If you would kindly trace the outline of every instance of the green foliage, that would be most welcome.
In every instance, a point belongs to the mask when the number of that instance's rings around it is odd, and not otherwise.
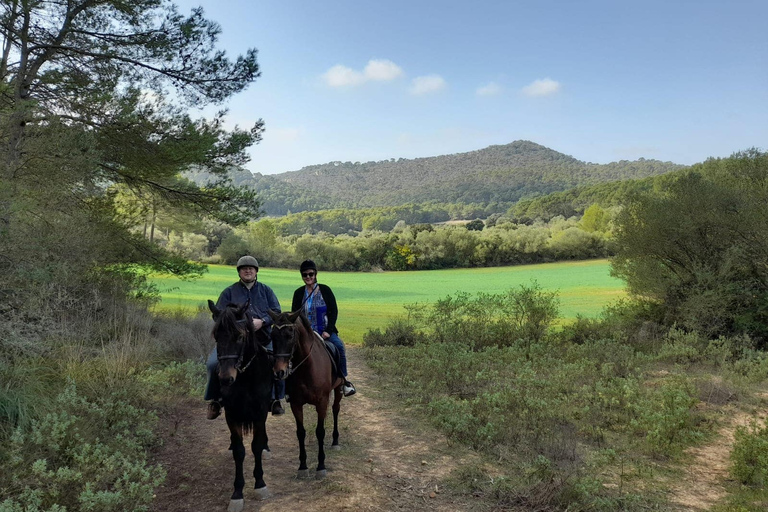
[[[165,475],[161,467],[148,465],[146,459],[146,450],[154,441],[152,429],[156,417],[147,411],[136,408],[118,394],[94,400],[88,400],[79,394],[71,382],[55,400],[55,411],[33,421],[29,429],[18,428],[12,437],[7,464],[0,470],[7,485],[4,489],[0,509],[6,511],[29,510],[147,511],[155,489],[163,480]]]
[[[401,318],[397,318],[390,321],[383,332],[378,328],[367,331],[363,336],[363,346],[367,347],[384,346],[413,346],[425,340],[425,336],[411,321]]]
[[[139,375],[139,382],[155,392],[173,395],[203,396],[207,379],[205,367],[196,360],[187,360],[183,362],[174,361],[161,367],[148,369]]]
[[[616,240],[617,254],[613,262],[614,274],[626,280],[631,293],[659,301],[664,306],[664,321],[668,326],[674,323],[709,337],[741,333],[748,334],[764,344],[768,338],[768,232],[767,187],[768,154],[750,150],[725,159],[712,159],[693,167],[690,171],[661,182],[658,192],[635,196],[617,218]]]
[[[764,486],[768,481],[768,422],[761,426],[753,422],[748,426],[738,426],[734,435],[734,443],[730,458],[731,458],[730,474],[740,483],[753,486]]]
[[[689,381],[679,377],[679,380],[666,381],[658,388],[650,391],[640,400],[633,405],[637,416],[631,423],[637,432],[645,435],[645,446],[654,454],[658,456],[667,456],[674,453],[689,444],[701,435],[697,430],[693,422],[692,409],[698,401],[694,387]]]
[[[426,416],[451,439],[490,454],[504,470],[492,480],[478,467],[467,473],[472,491],[494,495],[500,506],[520,505],[545,510],[643,510],[659,506],[660,496],[629,483],[645,464],[657,465],[659,459],[678,456],[686,448],[702,438],[704,426],[697,408],[699,389],[683,370],[659,374],[651,371],[661,356],[650,350],[651,344],[637,344],[631,330],[648,323],[646,305],[622,303],[613,306],[598,320],[580,320],[571,330],[537,338],[540,328],[493,330],[496,318],[515,318],[513,311],[530,312],[543,305],[542,311],[551,312],[554,296],[533,285],[498,296],[457,294],[427,305],[409,307],[409,326],[418,325],[425,336],[412,345],[385,339],[388,334],[399,336],[399,330],[372,333],[373,343],[366,343],[365,355],[373,369],[394,383],[393,389],[408,402],[424,409]],[[664,346],[685,347],[703,357],[707,346],[701,339],[677,330],[664,337]],[[512,332],[528,332],[529,342],[512,336]],[[489,331],[498,337],[492,344]],[[610,475],[617,475],[619,487]]]

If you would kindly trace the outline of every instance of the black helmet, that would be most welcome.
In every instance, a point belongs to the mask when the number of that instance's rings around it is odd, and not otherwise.
[[[317,268],[315,263],[311,260],[306,260],[301,263],[300,268],[300,272],[304,272],[307,270],[313,270],[317,271]]]
[[[237,263],[237,270],[239,271],[241,267],[249,266],[258,269],[259,267],[258,261],[253,256],[247,255],[240,258]]]

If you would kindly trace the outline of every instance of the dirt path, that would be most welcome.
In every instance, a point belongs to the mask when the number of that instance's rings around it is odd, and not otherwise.
[[[343,399],[340,417],[340,442],[343,448],[338,451],[326,450],[328,477],[321,481],[296,479],[298,464],[298,445],[295,435],[295,424],[290,411],[279,417],[270,416],[267,425],[272,458],[264,464],[265,477],[271,496],[265,501],[256,501],[252,476],[253,460],[249,451],[246,457],[245,511],[274,511],[297,510],[304,512],[326,510],[345,511],[411,511],[432,510],[437,511],[484,510],[487,506],[471,498],[453,495],[442,490],[442,482],[452,469],[473,456],[461,450],[461,462],[456,462],[451,453],[461,449],[448,446],[445,438],[423,425],[415,428],[412,419],[402,417],[382,400],[378,385],[355,349],[350,346],[348,353],[350,377],[358,389],[356,396]],[[154,458],[166,468],[168,474],[165,484],[159,489],[152,511],[166,512],[226,510],[232,488],[234,465],[228,446],[229,433],[223,418],[212,421],[205,419],[203,401],[189,400],[161,419],[165,442]],[[305,407],[309,469],[316,464],[316,442],[309,408]],[[330,444],[330,427],[327,423],[326,446]]]
[[[678,484],[671,489],[669,501],[687,511],[698,512],[708,511],[728,494],[724,485],[729,477],[730,454],[733,447],[735,431],[740,426],[748,426],[755,418],[765,419],[764,413],[758,416],[742,411],[733,411],[726,423],[719,431],[711,443],[690,448],[686,452],[691,456],[691,460]]]

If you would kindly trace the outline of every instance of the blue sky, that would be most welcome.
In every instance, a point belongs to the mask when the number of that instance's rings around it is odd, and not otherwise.
[[[262,76],[244,92],[229,100],[229,122],[247,127],[261,117],[267,123],[263,142],[251,149],[250,171],[271,174],[331,161],[364,161],[432,156],[476,150],[521,139],[530,140],[584,161],[599,163],[644,157],[689,164],[751,147],[768,148],[768,0],[618,1],[484,1],[307,1],[177,0],[183,13],[197,5],[222,26],[221,46],[234,56],[253,46],[258,49]]]

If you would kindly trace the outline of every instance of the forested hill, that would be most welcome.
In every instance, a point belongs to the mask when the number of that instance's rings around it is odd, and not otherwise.
[[[538,196],[579,186],[658,175],[684,167],[678,164],[653,160],[621,161],[603,165],[584,162],[529,141],[518,141],[505,145],[498,145],[475,151],[427,158],[387,160],[376,162],[333,162],[305,167],[300,170],[274,175],[251,174],[243,170],[235,174],[235,183],[257,188],[266,213],[272,215],[341,207],[395,206],[410,203],[430,202],[476,204],[513,203],[522,198]]]

